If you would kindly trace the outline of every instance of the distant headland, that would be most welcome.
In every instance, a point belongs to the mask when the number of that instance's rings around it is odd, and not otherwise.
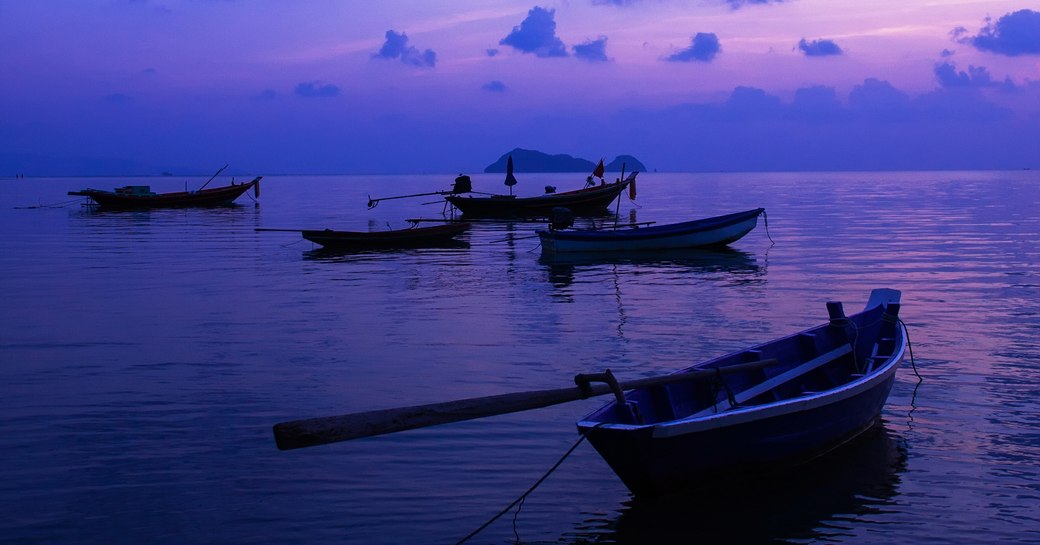
[[[508,157],[512,156],[514,163],[514,172],[590,172],[598,166],[595,162],[565,154],[550,155],[539,151],[516,148],[504,154],[496,161],[485,168],[484,173],[506,173]],[[635,171],[646,172],[646,167],[638,160],[630,155],[620,155],[604,167],[607,172],[620,172],[623,164],[627,172]]]

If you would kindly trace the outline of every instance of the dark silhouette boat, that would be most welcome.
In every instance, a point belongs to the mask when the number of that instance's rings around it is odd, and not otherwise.
[[[443,246],[454,241],[455,237],[469,229],[469,224],[464,222],[455,222],[428,227],[413,227],[405,229],[368,232],[338,231],[329,229],[319,230],[301,230],[303,238],[318,244],[329,250],[360,250],[435,247]]]
[[[259,182],[263,176],[258,176],[249,182],[208,189],[165,193],[155,193],[146,185],[135,185],[120,187],[112,191],[93,189],[86,189],[68,192],[68,195],[90,197],[100,208],[115,209],[142,209],[228,206],[247,191],[253,188],[255,197],[259,197]]]
[[[633,172],[626,179],[576,190],[557,193],[555,192],[533,197],[520,197],[513,195],[470,196],[450,195],[445,197],[446,201],[459,210],[464,218],[489,218],[500,219],[549,217],[554,208],[568,208],[574,216],[593,216],[604,215],[608,212],[610,204],[621,195],[624,190],[634,183],[638,172]]]

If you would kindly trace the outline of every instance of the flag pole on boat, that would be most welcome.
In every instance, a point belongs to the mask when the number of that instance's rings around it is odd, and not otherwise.
[[[514,185],[518,183],[513,173],[513,160],[511,155],[509,155],[507,163],[507,174],[504,183],[506,185],[509,187],[510,195],[512,195],[512,190]]]

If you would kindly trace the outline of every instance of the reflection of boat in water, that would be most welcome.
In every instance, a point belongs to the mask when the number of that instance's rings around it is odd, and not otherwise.
[[[733,275],[734,281],[752,281],[763,273],[764,267],[760,266],[752,254],[730,248],[717,249],[686,249],[639,253],[623,253],[613,252],[597,253],[593,252],[552,255],[543,253],[538,262],[546,267],[551,282],[558,285],[568,285],[573,282],[575,273],[582,269],[605,265],[639,265],[641,273],[653,268],[665,272],[683,271],[701,273],[725,273]]]
[[[728,481],[726,485],[706,490],[691,490],[665,497],[631,498],[617,518],[605,523],[601,515],[590,521],[588,542],[631,543],[688,543],[692,534],[698,543],[743,543],[812,542],[839,534],[847,519],[883,510],[898,494],[900,475],[906,468],[906,453],[898,439],[882,425],[823,457],[780,474]]]
[[[757,271],[759,267],[751,254],[730,248],[720,248],[716,249],[682,249],[635,253],[601,252],[586,252],[569,254],[543,255],[539,258],[539,263],[550,267],[565,266],[591,266],[609,264],[656,265],[686,267],[708,271]]]

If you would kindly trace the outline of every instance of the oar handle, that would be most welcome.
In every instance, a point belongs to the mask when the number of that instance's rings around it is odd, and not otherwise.
[[[609,384],[586,384],[579,387],[514,393],[429,404],[291,421],[277,424],[273,427],[276,444],[280,450],[295,449],[449,423],[540,408],[606,394],[614,391]],[[751,370],[777,364],[775,358],[748,363],[732,365],[717,369],[699,369],[687,372],[635,380],[618,385],[622,391]]]

